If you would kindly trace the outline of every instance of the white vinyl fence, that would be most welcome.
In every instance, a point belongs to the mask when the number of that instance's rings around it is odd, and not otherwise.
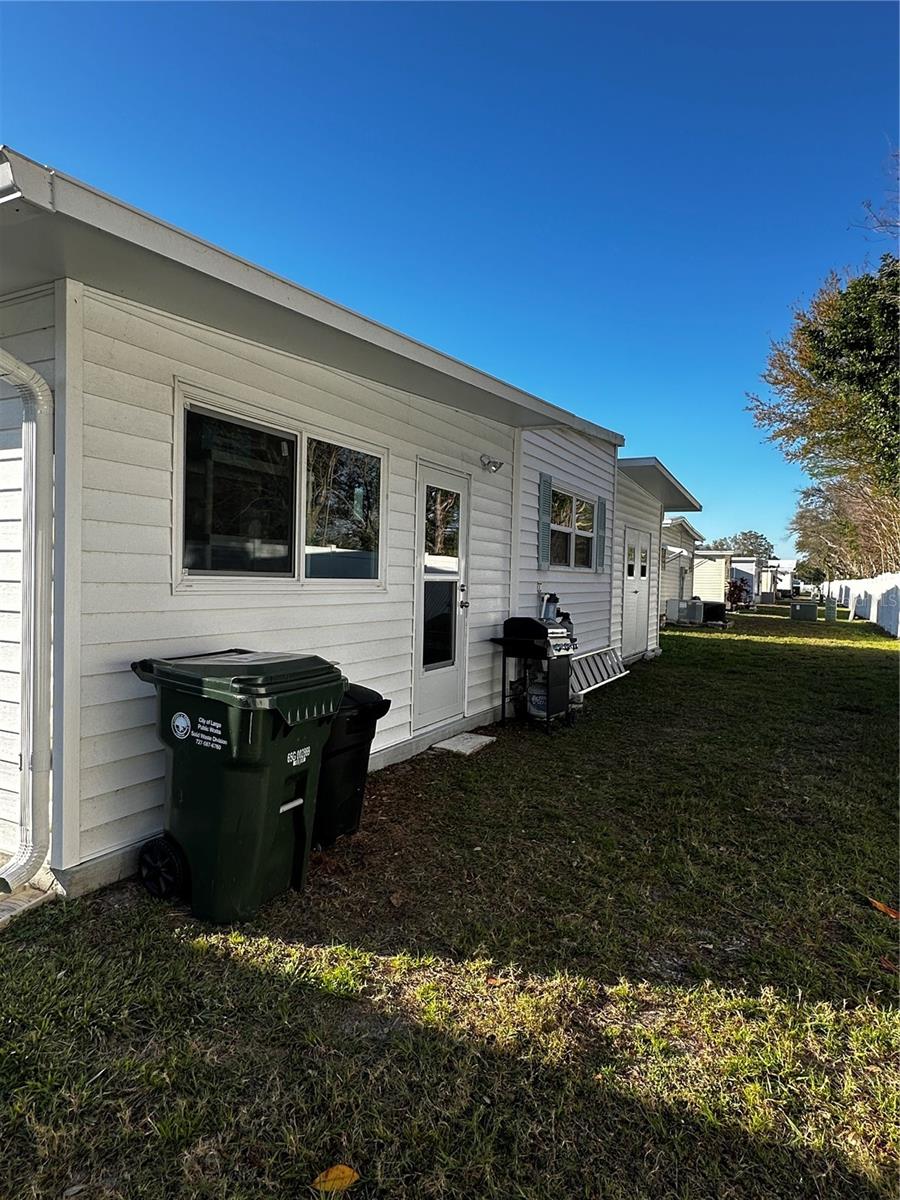
[[[900,573],[887,573],[868,579],[841,580],[831,581],[826,592],[837,599],[839,605],[850,609],[850,616],[872,621],[895,637],[900,637]]]

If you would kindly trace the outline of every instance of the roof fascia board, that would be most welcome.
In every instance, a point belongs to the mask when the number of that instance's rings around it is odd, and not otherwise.
[[[338,304],[60,172],[47,168],[0,144],[0,160],[9,164],[17,194],[29,203],[67,217],[190,268],[195,271],[453,379],[465,385],[486,392],[533,414],[535,428],[556,424],[623,446],[625,438]]]
[[[594,441],[601,442],[619,447],[625,444],[624,436],[593,423],[574,414],[569,414],[570,418],[566,423],[561,422],[527,425],[522,428],[529,430],[548,432],[555,430],[570,432],[574,430]]]
[[[661,500],[664,511],[676,511],[680,509],[702,511],[702,505],[656,457],[619,458],[618,463],[619,469],[641,487],[637,479],[633,479],[629,469],[647,469],[655,471],[684,499],[685,503],[667,503]]]

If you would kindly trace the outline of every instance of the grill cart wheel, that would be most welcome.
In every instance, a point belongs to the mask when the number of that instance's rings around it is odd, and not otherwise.
[[[164,834],[145,843],[140,849],[138,863],[138,871],[141,881],[149,893],[159,899],[169,900],[187,896],[189,889],[188,866],[182,850],[172,838]]]

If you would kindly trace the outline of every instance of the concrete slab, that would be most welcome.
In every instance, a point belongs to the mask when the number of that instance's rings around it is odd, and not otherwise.
[[[473,754],[496,741],[494,737],[465,732],[435,744],[434,749],[447,751],[468,756]]]

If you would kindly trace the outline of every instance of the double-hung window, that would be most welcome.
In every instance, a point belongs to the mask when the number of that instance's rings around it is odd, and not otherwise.
[[[553,489],[551,497],[550,546],[550,565],[592,569],[595,561],[594,552],[596,514],[594,502],[582,498],[574,494]]]
[[[381,532],[384,456],[298,431],[281,430],[190,404],[184,408],[182,575],[239,578],[265,576],[302,581],[377,581],[381,575]]]

